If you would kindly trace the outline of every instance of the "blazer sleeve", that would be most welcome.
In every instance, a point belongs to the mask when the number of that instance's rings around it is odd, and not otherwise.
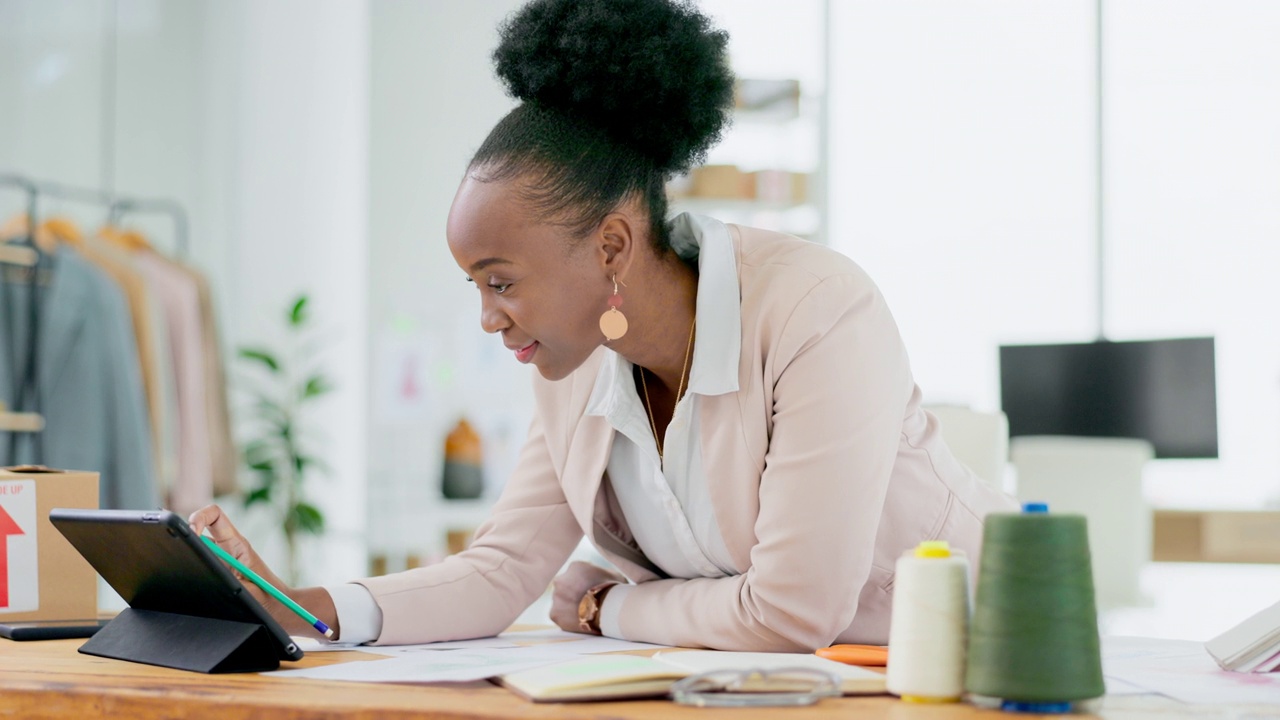
[[[882,296],[868,278],[853,273],[830,276],[816,284],[800,301],[775,337],[765,371],[773,383],[771,435],[759,487],[759,511],[748,571],[730,578],[664,579],[621,588],[617,625],[626,639],[671,645],[745,651],[810,651],[830,644],[854,620],[860,591],[870,575],[875,543],[912,382],[900,335]]]
[[[105,375],[106,419],[107,464],[102,468],[100,481],[106,492],[99,500],[104,508],[147,509],[160,506],[151,445],[151,421],[148,412],[133,327],[124,297],[120,290],[104,277],[97,281],[95,299],[101,327],[97,328],[101,342],[98,347]]]
[[[541,421],[536,413],[515,471],[486,522],[479,528],[469,548],[437,564],[390,575],[355,581],[368,589],[383,613],[382,631],[375,644],[411,644],[492,636],[504,631],[548,586],[583,535],[568,506],[550,456]]]

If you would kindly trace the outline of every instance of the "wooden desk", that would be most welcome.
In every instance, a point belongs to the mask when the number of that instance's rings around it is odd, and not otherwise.
[[[721,720],[789,718],[816,720],[967,720],[980,717],[1009,719],[1027,717],[979,709],[966,705],[911,705],[887,696],[835,698],[807,708],[718,711],[686,707],[663,701],[644,701],[578,704],[534,704],[490,683],[414,685],[381,685],[275,678],[260,674],[206,675],[82,655],[77,652],[82,640],[16,642],[0,639],[0,718],[123,718],[188,720],[193,718],[297,720],[342,719],[381,720],[487,720],[495,718],[642,719],[664,720],[690,718]],[[1108,697],[1100,715],[1111,720],[1149,720],[1172,717],[1224,720],[1280,716],[1280,706],[1223,708],[1181,705],[1159,697]],[[363,652],[314,653],[287,667],[314,667],[340,661],[376,658]]]

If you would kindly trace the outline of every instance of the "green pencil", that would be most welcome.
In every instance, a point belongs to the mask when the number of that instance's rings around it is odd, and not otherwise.
[[[333,631],[322,621],[302,607],[218,545],[214,540],[206,536],[200,536],[206,545],[211,548],[216,555],[271,596],[312,625],[315,629],[324,634],[326,638],[332,639],[334,635]]]

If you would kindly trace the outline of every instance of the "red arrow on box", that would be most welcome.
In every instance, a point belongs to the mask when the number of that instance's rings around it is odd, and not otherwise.
[[[11,517],[4,508],[0,505],[0,608],[5,608],[9,606],[9,577],[7,540],[10,535],[20,535],[25,533]]]

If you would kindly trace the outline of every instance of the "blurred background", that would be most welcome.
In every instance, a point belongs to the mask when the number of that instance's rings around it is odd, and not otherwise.
[[[727,32],[739,89],[734,125],[703,167],[672,183],[673,208],[789,231],[849,254],[879,282],[898,320],[926,399],[943,407],[945,432],[999,460],[987,479],[1021,495],[1019,481],[1047,468],[1035,494],[1091,515],[1095,558],[1116,556],[1137,585],[1116,590],[1108,630],[1201,639],[1280,597],[1280,501],[1280,318],[1280,5],[1264,0],[700,0]],[[109,430],[144,438],[121,453],[143,454],[160,501],[184,512],[215,496],[278,564],[295,551],[298,582],[327,583],[429,563],[464,544],[509,475],[533,410],[528,371],[479,328],[479,302],[445,247],[445,217],[469,156],[512,105],[491,72],[497,26],[518,0],[0,0],[0,218],[9,247],[82,254],[120,287],[136,253],[158,257],[169,271],[140,269],[148,295],[123,293],[134,323],[135,405],[148,410]],[[1121,381],[1120,404],[1146,419],[1093,432],[1022,415],[1007,390],[1028,376],[1058,402]],[[1129,360],[1063,360],[1102,338],[1144,352],[1172,339],[1212,338],[1207,355],[1140,362],[1118,381],[1108,373]],[[0,334],[11,373],[0,394],[15,424],[42,408],[24,407],[21,375],[32,325],[11,320]],[[1089,466],[1094,448],[1020,446],[1020,435],[1134,437],[1131,459]],[[13,256],[4,277],[9,298],[43,286],[53,295],[60,266]],[[197,307],[191,298],[156,279],[178,267],[203,290]],[[42,460],[29,432],[11,447],[6,463]],[[1030,345],[1067,348],[1021,361],[1012,348]],[[193,459],[191,433],[215,438]],[[1170,417],[1183,450],[1164,448]],[[51,407],[42,433],[61,433]]]

